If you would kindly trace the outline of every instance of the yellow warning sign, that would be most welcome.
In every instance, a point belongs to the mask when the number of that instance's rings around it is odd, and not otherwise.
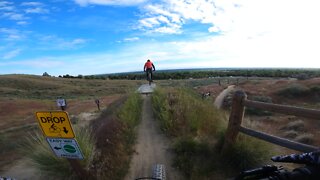
[[[64,138],[73,138],[75,137],[67,112],[59,111],[48,111],[46,112],[36,112],[36,116],[40,126],[45,136],[51,137]]]

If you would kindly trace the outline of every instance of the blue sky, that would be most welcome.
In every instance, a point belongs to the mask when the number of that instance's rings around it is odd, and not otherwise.
[[[150,58],[158,69],[233,67],[277,67],[320,68],[320,24],[318,19],[320,15],[318,8],[320,4],[317,0],[185,0],[47,0],[43,1],[5,0],[0,0],[0,74],[33,74],[42,75],[43,71],[56,76],[65,74],[76,75],[84,75],[134,71],[142,70],[145,61]]]

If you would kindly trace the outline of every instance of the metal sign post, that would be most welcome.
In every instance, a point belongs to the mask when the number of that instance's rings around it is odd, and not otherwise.
[[[50,147],[54,154],[58,157],[63,158],[67,158],[68,161],[73,169],[79,177],[79,179],[90,179],[87,171],[83,169],[81,165],[77,159],[84,159],[84,157],[77,142],[75,138],[75,134],[71,125],[71,121],[70,120],[67,112],[61,111],[43,111],[41,112],[36,112],[36,116],[40,127]]]

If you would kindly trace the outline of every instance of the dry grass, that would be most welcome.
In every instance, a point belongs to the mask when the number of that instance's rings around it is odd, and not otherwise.
[[[25,75],[0,75],[0,136],[1,140],[0,149],[5,150],[6,151],[0,151],[0,170],[6,164],[23,156],[17,152],[16,141],[18,141],[24,136],[25,132],[35,128],[38,129],[34,113],[38,111],[58,110],[58,108],[55,101],[58,96],[62,96],[67,99],[68,103],[67,111],[71,117],[75,117],[82,112],[88,112],[97,111],[97,107],[94,101],[97,97],[100,99],[102,109],[108,108],[109,104],[118,99],[122,96],[136,89],[141,82],[142,81],[112,80],[96,80],[74,79],[70,79]],[[9,129],[13,129],[15,131],[6,131]]]
[[[305,130],[305,128],[304,121],[300,120],[295,120],[297,121],[290,122],[286,125],[283,127],[281,128],[284,130],[291,130],[298,131],[300,132]]]
[[[313,144],[315,140],[314,139],[314,135],[309,133],[305,133],[301,134],[294,138],[295,141],[306,144]]]

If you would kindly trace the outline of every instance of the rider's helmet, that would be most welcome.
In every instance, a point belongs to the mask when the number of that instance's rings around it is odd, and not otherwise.
[[[147,61],[148,62],[150,62],[149,58]]]

